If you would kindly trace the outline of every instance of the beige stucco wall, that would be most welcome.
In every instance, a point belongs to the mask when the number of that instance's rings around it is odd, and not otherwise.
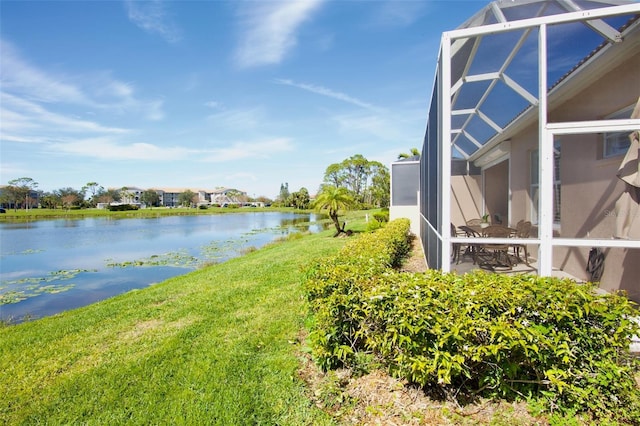
[[[482,217],[482,192],[481,188],[482,180],[480,175],[474,176],[451,176],[451,217],[452,223],[456,226],[464,225],[468,220]]]
[[[501,220],[503,225],[509,225],[508,221],[509,187],[509,161],[505,160],[491,167],[486,168],[483,172],[484,173],[485,199],[485,210],[490,216],[491,222],[495,222],[495,216],[498,215]]]
[[[613,237],[615,223],[614,204],[624,189],[624,184],[615,176],[623,156],[602,159],[602,135],[591,134],[564,136],[559,139],[561,143],[560,177],[562,186],[561,195],[561,223],[554,235],[565,237],[587,237],[608,239]],[[549,115],[550,122],[604,119],[609,115],[635,103],[640,95],[640,80],[637,73],[640,68],[640,55],[635,55],[592,84],[590,89],[575,93],[566,102],[554,106]],[[511,139],[510,171],[511,181],[511,212],[513,223],[522,218],[531,218],[530,181],[530,152],[537,147],[537,128],[533,126]],[[605,271],[600,286],[608,290],[626,290],[633,300],[640,301],[640,250],[624,249],[606,249]],[[554,266],[586,281],[589,277],[585,270],[589,248],[569,248],[557,247],[553,252]],[[537,249],[532,247],[534,256]]]

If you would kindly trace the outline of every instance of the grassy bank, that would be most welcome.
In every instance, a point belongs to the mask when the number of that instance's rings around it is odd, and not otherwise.
[[[321,424],[331,422],[324,413],[312,406],[297,375],[299,364],[296,354],[304,343],[298,338],[305,314],[301,285],[302,269],[313,260],[336,251],[347,239],[331,238],[332,232],[327,231],[267,247],[236,259],[163,282],[150,288],[132,292],[80,309],[32,322],[0,329],[0,424],[78,424]],[[355,216],[349,219],[350,228],[358,224]]]
[[[203,215],[231,213],[264,212],[276,211],[281,212],[309,212],[293,209],[295,208],[281,208],[269,207],[265,208],[253,207],[232,208],[212,207],[206,209],[181,207],[175,208],[157,207],[159,208],[149,208],[132,211],[111,211],[107,209],[99,209],[95,208],[87,209],[31,209],[27,210],[21,209],[15,210],[7,209],[5,213],[0,214],[0,221],[32,220],[49,219],[76,219],[88,217],[136,218],[188,215]]]

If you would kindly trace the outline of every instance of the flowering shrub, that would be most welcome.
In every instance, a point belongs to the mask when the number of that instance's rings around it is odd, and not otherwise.
[[[622,295],[597,295],[591,285],[580,285],[570,280],[527,275],[509,276],[480,272],[464,275],[448,274],[432,271],[422,274],[397,273],[390,268],[395,262],[386,257],[395,252],[393,247],[384,248],[374,241],[366,240],[344,250],[338,257],[315,266],[308,275],[307,288],[315,322],[311,337],[315,357],[323,368],[352,365],[358,352],[372,353],[395,375],[445,395],[470,396],[479,395],[496,398],[534,398],[542,401],[548,411],[564,413],[583,412],[596,418],[636,424],[640,422],[640,399],[633,376],[637,363],[628,352],[631,338],[638,330],[638,325],[629,318],[636,314],[632,303]],[[399,244],[400,238],[382,234],[388,227],[371,235],[371,239],[384,238],[385,244]]]

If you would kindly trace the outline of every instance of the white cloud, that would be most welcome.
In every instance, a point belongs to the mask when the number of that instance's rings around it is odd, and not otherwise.
[[[40,130],[45,131],[50,134],[56,134],[60,132],[83,132],[106,133],[127,133],[128,129],[113,127],[107,127],[95,122],[51,112],[42,106],[36,103],[4,92],[0,92],[0,101],[3,106],[3,110],[2,119],[0,123],[0,128],[3,132],[7,130],[23,132],[28,132]]]
[[[69,154],[84,157],[105,160],[135,160],[139,162],[191,160],[208,163],[223,163],[238,160],[245,160],[251,158],[258,158],[262,159],[269,158],[277,154],[293,150],[293,146],[290,140],[286,138],[276,138],[254,142],[237,142],[228,147],[207,149],[193,149],[177,146],[165,147],[144,142],[126,143],[120,142],[109,136],[99,136],[54,143],[50,144],[50,149],[57,154]]]
[[[118,143],[107,137],[98,137],[77,140],[70,142],[52,144],[52,147],[56,152],[94,158],[110,160],[162,161],[170,161],[184,159],[194,152],[190,150],[180,147],[164,147],[142,142],[127,144]]]
[[[154,121],[158,121],[163,120],[165,116],[163,108],[164,102],[163,100],[156,100],[144,102],[140,104],[145,114],[148,119]]]
[[[287,52],[297,44],[297,32],[301,24],[310,18],[313,13],[318,9],[323,0],[301,0],[297,1],[282,1],[244,2],[242,13],[242,34],[239,48],[236,53],[237,63],[242,67],[249,67],[281,63]]]
[[[128,18],[136,25],[145,31],[152,34],[158,34],[168,42],[175,43],[181,39],[180,31],[171,20],[165,8],[167,3],[159,0],[143,1],[127,0],[125,4],[127,11]]]
[[[96,94],[100,96],[107,97],[113,97],[123,99],[127,99],[133,97],[135,89],[131,83],[127,83],[115,80],[113,80],[107,76],[105,76],[100,79],[105,81],[99,83],[98,89],[96,90]]]
[[[291,86],[313,93],[328,97],[352,104],[370,110],[379,111],[380,109],[371,104],[343,93],[334,91],[324,87],[311,84],[301,83],[297,83],[288,79],[276,79],[275,81],[279,84]]]
[[[412,24],[422,17],[427,6],[427,2],[415,1],[406,1],[388,0],[380,3],[380,6],[374,12],[371,19],[373,25],[377,27],[405,27]]]
[[[90,75],[74,76],[63,76],[40,69],[22,58],[17,49],[11,43],[0,39],[0,46],[3,52],[1,70],[2,89],[0,96],[2,119],[0,123],[0,140],[22,143],[45,143],[54,140],[67,140],[78,136],[89,137],[103,135],[128,133],[130,129],[105,125],[95,118],[103,112],[129,116],[140,116],[148,120],[157,121],[164,119],[164,99],[141,99],[136,96],[136,87],[131,83],[120,81],[111,77],[109,72],[97,72]],[[93,119],[86,119],[89,115]]]
[[[222,107],[221,103],[220,103],[216,101],[209,101],[204,104],[206,107],[215,109],[220,108]]]
[[[92,82],[91,86],[88,91],[93,95],[95,108],[107,111],[112,111],[121,114],[127,114],[136,113],[141,115],[147,119],[153,121],[158,121],[164,119],[165,115],[163,109],[164,101],[160,99],[151,100],[147,99],[141,99],[136,96],[136,88],[134,84],[117,80],[113,78],[107,73],[101,73],[93,78],[85,79]]]
[[[205,162],[224,162],[250,158],[269,158],[276,154],[293,150],[293,145],[288,138],[275,138],[267,140],[255,142],[237,142],[228,147],[209,150],[207,155],[204,159]]]
[[[23,60],[11,43],[0,39],[0,49],[2,53],[2,63],[0,69],[0,78],[3,90],[24,93],[26,97],[32,100],[42,102],[62,102],[84,104],[92,103],[80,89],[66,81],[69,77],[57,76],[45,73],[33,67]]]
[[[391,114],[365,114],[359,113],[337,115],[331,118],[338,124],[339,131],[344,134],[351,135],[353,140],[366,140],[370,142],[378,141],[386,143],[397,143],[410,144],[412,147],[422,141],[416,142],[416,135],[421,135],[423,131],[423,121],[419,110],[409,109]]]
[[[223,109],[207,116],[207,121],[211,123],[225,128],[244,129],[254,128],[263,121],[264,111],[258,107],[253,108],[239,109]]]

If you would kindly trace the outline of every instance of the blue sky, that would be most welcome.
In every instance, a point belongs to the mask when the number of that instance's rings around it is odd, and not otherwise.
[[[487,3],[483,1],[346,1],[328,0],[290,1],[5,1],[0,1],[0,108],[0,185],[26,175],[39,183],[39,188],[47,191],[69,186],[78,189],[92,180],[105,187],[186,187],[209,190],[222,185],[246,191],[249,195],[275,197],[285,181],[292,192],[304,187],[315,194],[327,166],[358,153],[387,165],[412,147],[421,148],[441,32],[454,29]]]

